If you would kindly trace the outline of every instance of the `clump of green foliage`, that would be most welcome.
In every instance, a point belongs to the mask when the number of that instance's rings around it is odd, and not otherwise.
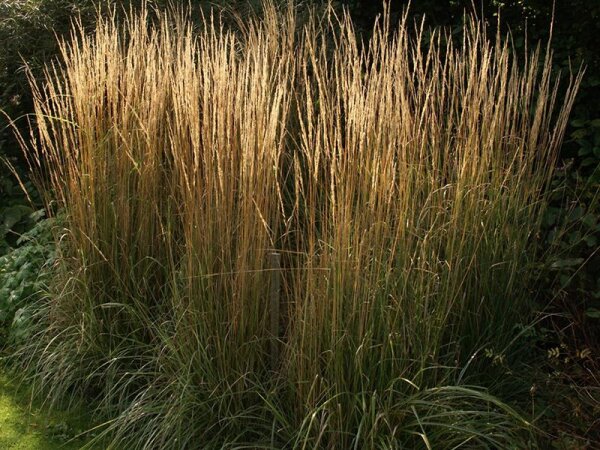
[[[0,194],[3,198],[3,202],[0,208],[0,255],[4,255],[11,249],[18,245],[17,241],[23,233],[32,227],[35,222],[35,216],[33,208],[26,203],[26,196],[19,185],[8,175],[0,177]]]
[[[29,337],[28,332],[32,329],[31,322],[35,313],[35,305],[40,295],[44,292],[55,256],[55,241],[52,230],[55,219],[40,220],[43,215],[43,210],[30,214],[29,220],[37,223],[32,229],[20,236],[16,243],[18,247],[4,255],[0,257],[0,346],[4,347],[8,343],[15,344],[22,343]]]

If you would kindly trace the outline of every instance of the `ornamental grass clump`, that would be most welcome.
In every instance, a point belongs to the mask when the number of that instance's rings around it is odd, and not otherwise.
[[[198,29],[182,14],[131,13],[122,25],[103,18],[91,35],[76,26],[71,40],[62,44],[62,61],[47,68],[47,82],[34,85],[37,129],[26,153],[49,197],[64,213],[64,228],[58,233],[60,258],[36,323],[37,338],[19,353],[39,391],[52,403],[84,397],[108,420],[103,434],[126,448],[386,448],[460,445],[502,447],[527,442],[532,427],[519,413],[479,387],[464,385],[467,369],[478,365],[477,351],[484,346],[503,349],[513,337],[513,326],[527,314],[536,259],[535,241],[557,155],[579,78],[574,76],[560,104],[551,74],[551,53],[533,50],[520,65],[511,46],[501,35],[493,39],[472,19],[459,41],[441,29],[429,34],[402,21],[393,31],[386,16],[376,25],[371,40],[362,44],[347,14],[313,14],[301,24],[292,6],[280,10],[265,1],[261,17],[239,18],[236,29],[225,26],[216,15],[204,16]],[[280,304],[273,329],[273,298]],[[272,253],[281,255],[281,266],[272,266]]]

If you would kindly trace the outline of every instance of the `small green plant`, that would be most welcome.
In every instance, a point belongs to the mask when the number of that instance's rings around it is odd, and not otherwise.
[[[30,192],[33,197],[35,190],[31,182],[27,181],[24,186],[28,193],[26,194],[6,167],[4,162],[0,157],[0,198],[2,198],[0,205],[0,256],[4,255],[10,250],[18,245],[17,242],[21,235],[30,229],[37,222],[37,216],[27,199]]]
[[[55,256],[55,242],[52,233],[52,229],[55,219],[48,219],[42,220],[43,211],[38,211],[29,215],[29,220],[37,223],[31,230],[23,234],[16,242],[17,247],[0,258],[0,345],[4,345],[9,341],[15,343],[24,341],[29,335],[32,317],[35,311],[33,305],[44,288],[47,281],[50,268]]]

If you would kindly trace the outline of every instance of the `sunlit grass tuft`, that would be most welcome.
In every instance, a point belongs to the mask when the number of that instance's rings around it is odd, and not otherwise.
[[[76,395],[91,398],[108,421],[105,433],[128,448],[388,448],[457,445],[503,447],[528,441],[531,426],[520,414],[479,388],[464,385],[464,369],[483,345],[501,348],[509,343],[514,325],[527,311],[536,254],[533,250],[558,149],[580,77],[572,78],[563,104],[556,104],[557,87],[551,77],[551,54],[534,50],[520,67],[510,45],[500,36],[491,40],[474,20],[459,41],[440,29],[429,36],[403,22],[393,33],[385,17],[363,47],[348,16],[313,16],[300,27],[292,7],[279,11],[267,2],[261,18],[241,18],[238,32],[227,29],[216,16],[206,16],[200,30],[193,30],[184,15],[162,15],[151,21],[146,11],[131,15],[122,27],[103,19],[92,36],[75,29],[72,40],[62,45],[63,62],[48,68],[48,83],[35,86],[37,128],[29,158],[33,166],[46,171],[46,192],[66,213],[55,283],[43,305],[37,340],[21,354],[40,390],[54,403]],[[273,295],[280,301],[279,331],[271,326]],[[274,273],[270,253],[281,253],[281,268]],[[273,358],[273,330],[278,334],[279,358]],[[270,285],[278,276],[282,285],[279,293]]]

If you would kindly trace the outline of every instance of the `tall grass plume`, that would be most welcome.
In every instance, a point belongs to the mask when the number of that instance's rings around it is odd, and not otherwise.
[[[113,19],[101,19],[92,35],[75,26],[71,40],[62,43],[62,60],[47,68],[47,83],[34,83],[37,130],[26,145],[28,158],[52,202],[65,212],[64,229],[58,234],[60,257],[37,324],[37,338],[19,354],[36,386],[52,403],[71,398],[91,398],[99,414],[108,420],[104,433],[125,448],[400,448],[471,445],[500,448],[527,441],[531,427],[523,416],[482,389],[464,384],[463,374],[482,346],[501,348],[510,342],[514,325],[528,313],[536,259],[535,242],[567,119],[580,78],[575,75],[559,103],[548,50],[533,49],[521,64],[505,36],[492,37],[473,19],[459,40],[443,29],[428,33],[403,19],[396,27],[386,15],[376,24],[371,39],[363,45],[348,15],[327,11],[301,22],[293,6],[280,9],[265,1],[261,17],[239,18],[236,30],[223,24],[216,13],[204,16],[197,30],[184,14],[131,13],[121,26]],[[273,271],[268,254],[281,254],[278,331],[270,326]],[[273,339],[280,352],[273,359]]]

